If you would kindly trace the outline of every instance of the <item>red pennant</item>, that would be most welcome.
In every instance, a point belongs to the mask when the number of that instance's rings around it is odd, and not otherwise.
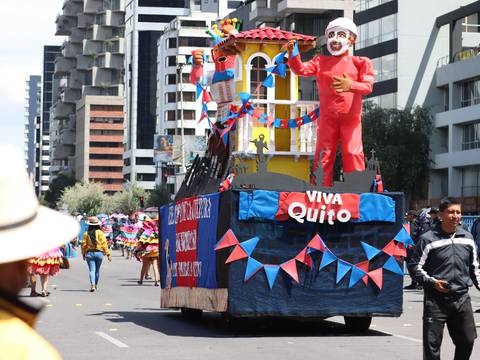
[[[323,252],[327,251],[326,250],[325,244],[323,242],[321,238],[317,233],[308,244],[307,247],[322,251]]]
[[[411,228],[410,223],[406,223],[408,224],[403,224],[403,226],[408,233],[408,234],[412,235],[410,233]]]
[[[267,120],[266,122],[267,126],[271,126],[274,122],[274,118],[270,116],[269,117],[268,115]]]
[[[262,113],[259,109],[255,109],[253,112],[252,117],[254,117],[256,119],[261,118],[259,117],[263,114]]]
[[[363,271],[367,274],[368,274],[369,270],[369,261],[367,260],[362,262],[354,265],[356,266],[356,267]],[[366,284],[364,285],[368,285],[368,275],[365,275],[362,279],[362,281]]]
[[[373,281],[380,290],[382,289],[383,275],[383,270],[382,268],[378,268],[378,269],[372,271],[368,273],[368,277]]]
[[[239,243],[238,239],[236,238],[231,229],[229,229],[223,236],[217,244],[214,250],[218,250],[224,248],[230,247],[236,245],[240,244]]]
[[[307,255],[307,248],[304,248],[294,259],[312,268],[313,264],[311,257],[308,253]]]
[[[202,102],[207,103],[211,102],[211,98],[210,95],[206,89],[204,89],[203,92]]]
[[[237,245],[232,252],[225,262],[226,264],[231,262],[239,260],[248,257],[248,254],[244,251],[240,245]]]
[[[399,242],[396,246],[395,250],[393,254],[395,256],[407,257],[407,253],[404,244]]]
[[[396,248],[397,248],[395,243],[394,240],[392,240],[381,250],[385,253],[391,256],[393,256],[395,254]]]
[[[280,264],[281,269],[287,273],[292,279],[298,283],[299,283],[299,279],[297,270],[296,263],[294,259],[292,259],[285,263],[281,265]]]

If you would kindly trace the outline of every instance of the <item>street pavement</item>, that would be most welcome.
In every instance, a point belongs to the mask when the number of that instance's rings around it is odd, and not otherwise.
[[[160,287],[153,287],[153,281],[147,281],[141,286],[137,284],[141,264],[135,260],[127,260],[114,251],[112,263],[104,259],[98,293],[90,293],[87,266],[81,258],[71,259],[71,267],[50,280],[51,295],[47,298],[29,298],[27,289],[23,292],[24,300],[46,306],[37,324],[38,331],[59,350],[64,359],[177,359],[227,359],[231,360],[328,359],[422,359],[422,291],[406,291],[404,298],[404,314],[399,318],[374,318],[370,330],[362,334],[351,334],[346,331],[341,317],[315,322],[276,321],[245,321],[241,327],[234,330],[225,329],[218,313],[205,313],[199,321],[186,320],[179,311],[160,309]],[[442,350],[442,359],[452,359],[454,348],[446,330]],[[480,308],[480,292],[472,288],[471,293],[474,310]],[[471,359],[480,359],[480,339],[475,345]],[[478,332],[480,327],[480,314],[475,314]]]

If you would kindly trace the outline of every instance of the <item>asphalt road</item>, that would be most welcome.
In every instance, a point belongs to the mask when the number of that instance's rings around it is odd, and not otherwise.
[[[312,322],[274,321],[267,322],[247,321],[237,330],[225,330],[219,314],[207,313],[198,321],[190,321],[184,318],[179,311],[159,309],[160,290],[150,280],[140,286],[136,283],[140,269],[139,261],[123,259],[118,252],[114,252],[113,262],[104,260],[98,292],[90,293],[87,266],[81,259],[72,259],[70,270],[64,270],[49,282],[51,294],[48,298],[23,298],[34,303],[44,303],[46,307],[37,324],[38,331],[57,348],[65,359],[198,359],[261,360],[296,359],[409,359],[422,359],[421,324],[423,295],[421,291],[406,291],[404,299],[404,314],[399,318],[374,318],[370,331],[360,335],[348,333],[343,324],[343,318],[332,318],[325,321]],[[454,347],[446,331],[442,348],[442,358],[453,358]],[[474,309],[480,308],[480,292],[472,288],[471,293]],[[480,359],[480,339],[476,343],[471,359]],[[480,330],[480,314],[475,314],[478,332]]]

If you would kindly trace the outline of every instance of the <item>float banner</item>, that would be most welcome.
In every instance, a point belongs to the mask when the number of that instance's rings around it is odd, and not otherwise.
[[[326,193],[318,191],[296,192],[281,192],[262,190],[255,190],[250,192],[242,191],[239,197],[239,220],[247,220],[251,218],[261,218],[280,221],[285,221],[292,218],[302,223],[306,221],[324,223],[331,223],[335,221],[346,222],[350,221],[355,222],[383,221],[390,222],[395,222],[395,202],[393,198],[385,195],[374,193],[350,194]]]
[[[183,199],[175,203],[162,207],[160,211],[161,221],[161,244],[162,264],[161,268],[162,286],[166,288],[177,287],[191,287],[216,288],[216,267],[214,247],[217,240],[217,224],[220,193],[211,195],[204,195]]]

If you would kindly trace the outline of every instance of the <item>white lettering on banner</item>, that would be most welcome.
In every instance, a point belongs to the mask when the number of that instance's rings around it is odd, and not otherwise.
[[[305,219],[310,222],[315,222],[324,223],[326,219],[329,225],[334,225],[334,221],[335,217],[339,222],[345,223],[351,219],[351,212],[346,209],[341,209],[337,212],[333,209],[326,211],[327,207],[326,205],[343,205],[343,204],[340,194],[335,193],[325,193],[314,191],[307,191],[306,194],[310,203],[317,203],[307,208],[307,205],[301,202],[293,202],[289,205],[288,212],[289,216],[300,223],[304,223]],[[323,204],[318,208],[319,203]]]
[[[200,261],[191,261],[189,262],[174,262],[172,265],[172,277],[201,277],[202,262]]]
[[[197,248],[197,230],[190,230],[188,231],[176,233],[176,253],[189,251],[196,250]]]
[[[211,203],[210,198],[206,197],[202,197],[192,200],[183,201],[173,206],[169,206],[168,225],[178,224],[184,221],[190,221],[194,220],[210,218],[211,216]]]

